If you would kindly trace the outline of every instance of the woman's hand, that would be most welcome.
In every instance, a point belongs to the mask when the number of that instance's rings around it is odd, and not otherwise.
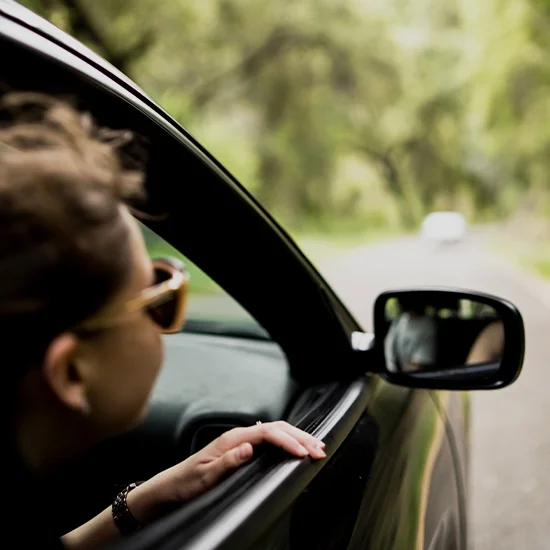
[[[259,424],[250,427],[233,429],[223,434],[204,448],[182,462],[162,472],[141,485],[128,495],[128,507],[138,521],[147,522],[157,517],[170,506],[193,499],[217,484],[224,476],[250,460],[253,455],[253,447],[264,443],[268,443],[281,448],[297,457],[310,456],[315,459],[321,459],[326,456],[323,450],[324,443],[305,432],[283,421]]]

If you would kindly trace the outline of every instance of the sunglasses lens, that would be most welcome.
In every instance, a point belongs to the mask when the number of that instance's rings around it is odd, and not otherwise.
[[[171,292],[169,295],[165,296],[161,303],[151,305],[147,310],[148,314],[157,325],[162,329],[168,329],[173,326],[178,310],[178,297],[176,292]]]
[[[152,319],[160,328],[165,330],[171,328],[174,324],[178,312],[179,300],[178,293],[173,291],[163,297],[161,301],[152,304],[147,308],[147,312]],[[173,276],[169,269],[159,266],[155,266],[155,284],[159,284],[168,280]]]
[[[164,282],[168,280],[172,277],[172,272],[167,267],[156,265],[154,268],[153,279],[154,277],[154,286]]]

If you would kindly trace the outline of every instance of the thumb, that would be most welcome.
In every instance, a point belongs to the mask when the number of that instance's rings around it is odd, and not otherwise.
[[[253,447],[250,443],[246,442],[230,450],[225,453],[218,460],[223,464],[222,468],[226,470],[234,469],[240,466],[246,462],[252,457],[253,453]]]

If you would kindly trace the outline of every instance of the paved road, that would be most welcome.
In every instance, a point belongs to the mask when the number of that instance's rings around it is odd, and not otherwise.
[[[550,543],[550,287],[524,274],[491,253],[486,243],[488,237],[479,235],[468,242],[445,250],[432,250],[415,238],[385,242],[352,251],[321,267],[322,272],[366,329],[371,329],[372,302],[380,291],[391,288],[424,285],[451,285],[481,290],[505,297],[514,302],[524,314],[527,336],[527,353],[523,374],[513,386],[496,392],[476,392],[473,396],[473,430],[471,476],[470,528],[473,550],[549,550]]]

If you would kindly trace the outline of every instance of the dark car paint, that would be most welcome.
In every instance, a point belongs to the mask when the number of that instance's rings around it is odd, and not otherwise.
[[[126,542],[129,548],[168,548],[178,541],[187,548],[304,548],[312,531],[319,531],[316,541],[327,541],[327,548],[368,548],[372,549],[429,548],[444,520],[458,526],[456,548],[465,548],[465,527],[458,500],[466,488],[456,483],[456,470],[465,468],[458,461],[461,451],[453,453],[443,419],[427,391],[414,391],[389,385],[376,376],[370,375],[348,383],[338,403],[318,412],[310,430],[327,441],[328,459],[320,463],[279,457],[266,473],[255,462],[194,503],[139,534],[134,540]],[[1,50],[6,51],[5,37],[35,50],[34,54],[55,59],[109,100],[126,104],[133,109],[135,120],[146,118],[153,122],[182,147],[192,150],[219,181],[219,189],[231,213],[233,202],[246,212],[251,225],[261,228],[267,243],[272,245],[278,269],[296,276],[295,284],[307,293],[301,300],[281,297],[287,317],[285,328],[278,317],[283,313],[265,297],[265,311],[256,310],[256,315],[287,352],[292,367],[302,380],[315,377],[315,369],[329,377],[339,374],[345,379],[356,371],[362,355],[351,348],[349,332],[360,329],[319,275],[296,249],[284,231],[216,164],[196,146],[177,124],[172,123],[140,95],[139,90],[120,86],[120,78],[111,76],[107,65],[99,69],[71,53],[71,47],[62,48],[33,31],[13,22],[26,17],[23,11],[0,19]],[[219,267],[205,259],[204,266],[219,274],[220,281],[252,312],[260,295],[250,295]],[[431,392],[453,423],[453,433],[462,433],[461,414],[455,411],[457,397]],[[228,498],[232,484],[248,477],[249,486],[233,499]],[[332,521],[341,509],[357,520],[342,527],[341,521]],[[179,219],[159,230],[178,245],[174,236]],[[196,516],[204,500],[210,502],[200,524]],[[183,521],[186,515],[194,518],[191,531]],[[353,491],[354,483],[365,489],[359,496]],[[304,312],[295,305],[302,303],[312,307]],[[354,501],[342,504],[350,491]],[[0,1],[0,12],[11,5]],[[307,498],[310,490],[320,498]],[[259,268],[255,276],[269,273]],[[61,35],[55,38],[59,45],[63,42]],[[456,437],[458,450],[463,439]],[[366,353],[364,371],[369,368]],[[320,342],[329,346],[321,350]]]

